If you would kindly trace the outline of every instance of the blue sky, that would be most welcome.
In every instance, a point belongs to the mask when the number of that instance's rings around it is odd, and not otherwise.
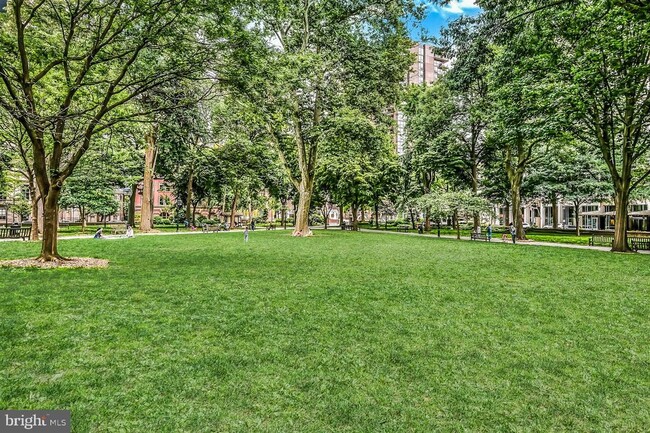
[[[411,33],[413,40],[420,41],[422,38],[422,30],[425,30],[428,35],[433,36],[439,36],[441,30],[448,22],[452,21],[462,15],[474,16],[480,13],[480,8],[476,5],[474,0],[451,0],[448,5],[444,6],[433,5],[426,0],[422,0],[427,4],[427,17],[420,23],[418,27],[412,29]]]

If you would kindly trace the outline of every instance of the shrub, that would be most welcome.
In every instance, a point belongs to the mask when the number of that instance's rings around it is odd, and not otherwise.
[[[173,223],[169,220],[169,219],[161,217],[162,216],[155,216],[153,219],[154,225],[169,225]]]

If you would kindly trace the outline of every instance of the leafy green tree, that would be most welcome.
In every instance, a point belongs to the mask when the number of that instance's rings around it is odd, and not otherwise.
[[[4,54],[0,63],[0,106],[22,125],[32,145],[33,168],[38,188],[43,198],[44,214],[43,238],[40,261],[61,260],[57,248],[57,210],[60,194],[65,182],[74,172],[83,155],[92,147],[95,137],[105,134],[115,125],[128,120],[141,120],[148,113],[137,108],[132,102],[149,90],[182,77],[202,77],[209,63],[224,57],[215,54],[225,34],[233,34],[229,6],[226,2],[210,3],[188,0],[143,1],[137,0],[62,2],[14,0],[10,3],[6,14],[0,14],[0,49]],[[202,20],[207,14],[207,5],[214,20]]]
[[[382,189],[385,188],[382,170],[389,168],[390,158],[394,156],[392,149],[393,145],[387,128],[374,122],[366,117],[360,110],[342,110],[339,116],[328,120],[323,138],[323,162],[320,175],[326,179],[327,184],[331,185],[338,203],[342,205],[349,205],[352,213],[352,222],[354,229],[358,228],[358,212],[363,205],[373,204],[373,193],[379,199],[382,195]]]
[[[31,213],[31,203],[23,198],[18,198],[10,205],[9,209],[15,214],[19,215],[22,221],[28,219]]]
[[[460,224],[459,222],[461,217],[469,218],[476,214],[486,214],[491,213],[491,204],[485,199],[476,195],[470,191],[463,190],[459,191],[437,191],[424,195],[417,200],[421,208],[426,209],[428,213],[437,219],[441,219],[447,216],[452,215],[457,233],[457,239],[460,239]]]
[[[516,55],[522,62],[503,65],[514,71],[534,71],[542,82],[552,81],[556,90],[550,89],[548,94],[554,95],[553,112],[572,122],[571,134],[582,142],[589,143],[601,156],[608,169],[615,195],[616,218],[613,251],[628,251],[627,239],[628,207],[630,196],[650,175],[650,171],[645,164],[650,147],[650,88],[647,84],[650,68],[647,61],[650,51],[650,29],[647,24],[647,8],[635,1],[618,1],[601,0],[592,2],[557,2],[541,5],[534,1],[486,3],[486,15],[495,22],[495,28],[501,29],[501,40],[526,41],[527,51],[517,50]],[[548,113],[539,118],[552,121],[553,113]],[[537,95],[539,101],[549,95]]]
[[[431,86],[414,86],[409,89],[406,96],[406,103],[403,108],[407,119],[406,128],[407,139],[406,144],[406,157],[403,162],[408,163],[408,167],[404,167],[407,175],[413,176],[413,183],[419,187],[416,196],[428,194],[437,180],[446,178],[450,179],[455,178],[465,164],[461,156],[452,149],[452,144],[457,138],[455,127],[453,120],[456,110],[452,94],[443,79]],[[425,230],[429,230],[429,219],[425,211]],[[415,223],[412,210],[409,210],[413,226]]]
[[[533,33],[522,31],[516,39],[510,40],[502,46],[495,48],[494,59],[490,65],[490,73],[488,77],[490,84],[491,117],[488,132],[490,142],[497,148],[496,154],[502,157],[503,166],[510,185],[510,203],[518,239],[524,239],[522,211],[522,187],[525,176],[531,165],[543,157],[558,143],[558,139],[565,124],[562,113],[557,112],[555,102],[560,95],[556,83],[547,73],[553,66],[549,58],[539,53],[542,42],[538,41]]]
[[[299,197],[294,236],[307,236],[311,234],[308,223],[323,135],[329,118],[337,115],[343,107],[359,109],[379,123],[386,118],[386,109],[397,101],[400,84],[411,63],[408,49],[410,45],[403,17],[414,11],[410,1],[394,0],[379,2],[363,0],[351,3],[329,0],[319,1],[299,1],[287,3],[261,2],[249,11],[252,34],[260,36],[261,44],[250,47],[251,56],[242,59],[239,89],[256,107],[264,119],[276,148],[287,165],[287,171]]]

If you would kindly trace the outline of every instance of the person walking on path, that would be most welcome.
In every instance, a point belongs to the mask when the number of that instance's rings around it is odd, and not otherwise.
[[[515,244],[516,242],[516,229],[512,222],[511,224],[510,222],[510,228],[509,226],[511,237],[512,235],[512,243]]]
[[[246,227],[244,231],[244,240],[246,244],[248,241],[249,236],[248,227]]]
[[[491,242],[492,234],[492,227],[490,223],[487,227],[486,231],[487,233],[487,238],[488,242]]]

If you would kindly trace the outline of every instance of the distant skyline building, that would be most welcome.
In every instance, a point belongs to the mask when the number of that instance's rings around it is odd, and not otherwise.
[[[410,49],[410,52],[416,55],[416,59],[408,73],[406,79],[406,84],[433,84],[443,74],[446,68],[447,59],[435,53],[434,48],[429,45],[423,44],[417,44]]]
[[[445,72],[448,60],[441,56],[436,54],[434,48],[429,45],[416,43],[409,51],[416,55],[416,60],[412,65],[404,80],[404,84],[409,85],[413,85],[432,84],[438,80],[441,75]],[[398,110],[395,114],[395,119],[397,123],[395,141],[397,154],[401,156],[404,152],[404,147],[406,140],[406,116]]]

